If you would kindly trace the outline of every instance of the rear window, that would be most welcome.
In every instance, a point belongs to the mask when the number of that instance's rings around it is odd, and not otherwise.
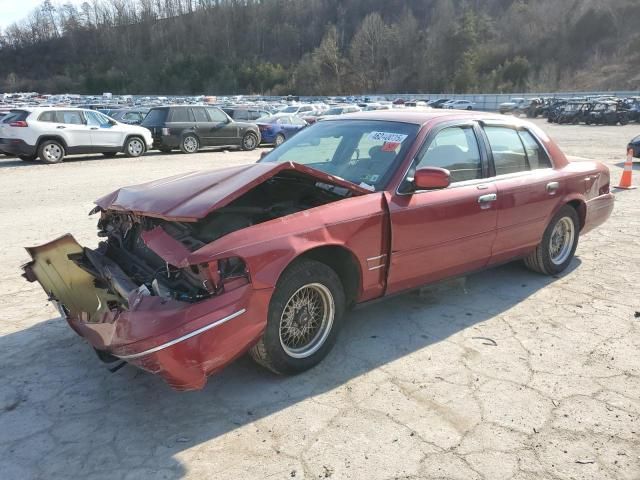
[[[2,119],[2,123],[10,123],[18,121],[22,121],[26,120],[29,115],[30,112],[26,111],[19,110],[15,110],[10,112],[7,116]]]
[[[144,119],[142,123],[143,126],[156,126],[164,124],[166,120],[168,109],[164,108],[160,108],[158,109],[151,109],[147,115]]]

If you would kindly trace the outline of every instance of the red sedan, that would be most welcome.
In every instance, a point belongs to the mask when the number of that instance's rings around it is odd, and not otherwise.
[[[23,267],[28,281],[38,281],[72,327],[107,361],[121,359],[162,377],[174,388],[184,390],[203,388],[206,378],[248,351],[260,363],[277,373],[290,374],[310,369],[326,356],[335,342],[346,310],[355,305],[518,258],[534,271],[549,275],[561,273],[571,262],[580,236],[607,220],[614,206],[608,167],[596,162],[570,163],[552,140],[534,125],[517,119],[471,112],[426,112],[388,111],[351,114],[317,123],[266,155],[259,163],[207,172],[196,172],[120,189],[98,200],[94,213],[100,213],[98,236],[105,238],[97,249],[83,248],[69,235],[28,250],[34,260]]]

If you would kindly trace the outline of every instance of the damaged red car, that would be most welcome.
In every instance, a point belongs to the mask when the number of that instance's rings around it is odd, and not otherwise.
[[[335,342],[346,311],[352,306],[518,258],[533,270],[550,276],[564,270],[572,260],[580,236],[607,220],[614,206],[608,167],[596,162],[569,162],[557,145],[535,126],[517,119],[472,112],[388,112],[359,113],[325,120],[299,133],[255,164],[212,171],[191,173],[120,189],[97,200],[98,235],[104,239],[96,249],[83,248],[69,235],[28,250],[33,260],[23,267],[26,280],[39,282],[71,326],[106,360],[121,359],[162,377],[174,388],[184,390],[203,388],[207,378],[247,352],[261,364],[277,373],[290,374],[310,369],[326,356]]]

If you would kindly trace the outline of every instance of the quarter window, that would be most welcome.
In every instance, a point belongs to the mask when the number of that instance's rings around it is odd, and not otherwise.
[[[502,175],[530,170],[529,169],[526,153],[517,131],[507,127],[486,126],[485,131],[488,138],[493,157],[496,175]]]
[[[438,167],[446,169],[451,173],[451,182],[457,182],[482,178],[482,163],[477,140],[472,127],[452,127],[446,128],[437,133],[427,149],[420,157],[416,168],[433,167]]]

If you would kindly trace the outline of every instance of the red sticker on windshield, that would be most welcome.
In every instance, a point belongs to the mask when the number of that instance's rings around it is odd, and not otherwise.
[[[400,144],[400,142],[385,142],[383,145],[381,150],[384,152],[395,152],[395,151]]]

